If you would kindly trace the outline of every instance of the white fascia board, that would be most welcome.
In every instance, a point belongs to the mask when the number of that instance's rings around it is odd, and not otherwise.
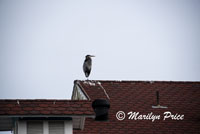
[[[23,118],[43,118],[47,118],[48,121],[48,118],[54,117],[58,117],[59,119],[59,117],[63,118],[61,117],[65,118],[67,117],[72,118],[72,122],[73,120],[78,118],[79,120],[78,124],[79,124],[77,128],[76,128],[73,126],[75,129],[79,129],[83,130],[84,129],[85,119],[86,118],[95,118],[95,115],[80,115],[82,116],[76,115],[70,115],[72,116],[66,115],[60,115],[62,116],[54,115],[22,115],[24,116],[20,115],[16,115],[12,116],[0,116],[0,119],[6,118],[15,119],[16,122],[18,119],[22,119],[23,121]],[[41,120],[46,120],[44,119],[38,119]],[[65,120],[66,122],[66,119],[62,119]],[[30,119],[26,119],[28,120]]]
[[[82,87],[79,82],[77,82],[74,84],[73,91],[71,99],[74,100],[90,100],[89,96],[87,94]]]

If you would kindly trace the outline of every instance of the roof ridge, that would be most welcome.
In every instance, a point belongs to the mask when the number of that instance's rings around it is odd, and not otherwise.
[[[73,82],[84,82],[88,81],[93,82],[134,82],[149,83],[155,83],[153,82],[158,83],[200,83],[200,81],[178,81],[180,80],[176,81],[174,81],[168,80],[170,81],[164,80],[76,80]]]
[[[76,100],[64,99],[60,100],[62,99],[0,99],[1,103],[3,101],[32,101],[45,102],[46,101],[47,102],[51,102],[55,101],[60,102],[58,101],[62,102],[60,101],[73,102],[90,102],[90,100]]]

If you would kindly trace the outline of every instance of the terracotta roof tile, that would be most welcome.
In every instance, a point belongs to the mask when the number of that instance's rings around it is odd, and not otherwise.
[[[91,102],[82,100],[82,101],[63,100],[0,100],[0,116],[2,116],[9,115],[7,116],[14,115],[94,115],[93,110],[91,107]]]
[[[133,134],[131,133],[140,134],[154,134],[159,133],[166,134],[173,133],[179,134],[186,133],[195,134],[200,133],[200,82],[192,82],[152,81],[75,81],[75,83],[79,84],[90,98],[92,100],[102,98],[109,100],[111,105],[109,112],[109,121],[106,122],[94,121],[94,119],[87,118],[85,124],[84,130],[74,130],[74,134],[100,134],[104,133],[115,134]],[[116,120],[116,113],[119,111],[123,111],[127,113],[131,111],[139,112],[142,114],[146,114],[152,112],[163,117],[163,112],[169,111],[174,114],[178,113],[180,114],[184,114],[184,120],[174,120],[168,119],[164,122],[163,119],[157,120],[153,122],[149,120],[128,120],[127,117],[122,121]],[[159,91],[160,95],[160,105],[169,107],[166,109],[155,109],[151,107],[156,104],[156,91]],[[105,92],[107,93],[110,99],[106,96]]]

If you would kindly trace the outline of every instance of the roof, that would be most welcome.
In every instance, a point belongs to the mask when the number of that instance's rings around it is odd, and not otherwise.
[[[74,130],[74,134],[100,134],[104,133],[115,134],[130,134],[134,133],[138,134],[149,133],[147,134],[160,133],[164,134],[173,133],[179,134],[186,133],[199,133],[200,131],[200,82],[189,82],[157,81],[97,81],[84,81],[76,80],[75,83],[90,100],[92,101],[96,99],[102,98],[106,99],[110,101],[109,121],[104,122],[94,121],[94,119],[86,118],[84,130]],[[131,112],[139,112],[139,114],[144,115],[151,114],[156,115],[160,115],[160,120],[156,120],[153,122],[150,120],[128,119],[129,115],[126,113]],[[168,119],[164,120],[163,121],[164,113],[168,111],[174,115],[179,114],[184,116],[183,120]],[[152,108],[152,106],[155,106],[157,98],[156,95],[156,91],[159,91],[160,97],[160,106],[165,106],[168,108]],[[120,121],[116,117],[116,113],[123,110],[126,116],[125,119]]]
[[[94,114],[92,109],[91,107],[91,103],[90,101],[80,100],[79,101],[73,100],[45,100],[37,99],[35,100],[0,100],[0,116],[15,116],[38,115],[92,115]]]
[[[53,120],[57,119],[64,120],[71,120],[72,118],[73,124],[73,128],[76,129],[83,129],[84,127],[84,122],[86,117],[94,118],[94,113],[91,107],[91,101],[83,100],[76,101],[72,100],[42,100],[39,99],[35,100],[0,100],[0,131],[9,131],[13,129],[13,120],[19,119],[30,120],[34,119],[43,120],[49,120],[49,119]]]

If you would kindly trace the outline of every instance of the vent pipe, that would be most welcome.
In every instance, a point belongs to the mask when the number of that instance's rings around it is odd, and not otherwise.
[[[157,101],[157,107],[159,104],[159,91],[156,91]]]
[[[156,106],[152,106],[152,108],[169,108],[166,106],[161,106],[159,100],[159,91],[156,91],[156,101],[157,105]]]
[[[108,114],[109,116],[108,112],[110,107],[110,104],[108,100],[102,99],[97,99],[93,101],[92,106],[94,110],[95,114],[95,120],[98,121],[107,121],[108,119]]]

